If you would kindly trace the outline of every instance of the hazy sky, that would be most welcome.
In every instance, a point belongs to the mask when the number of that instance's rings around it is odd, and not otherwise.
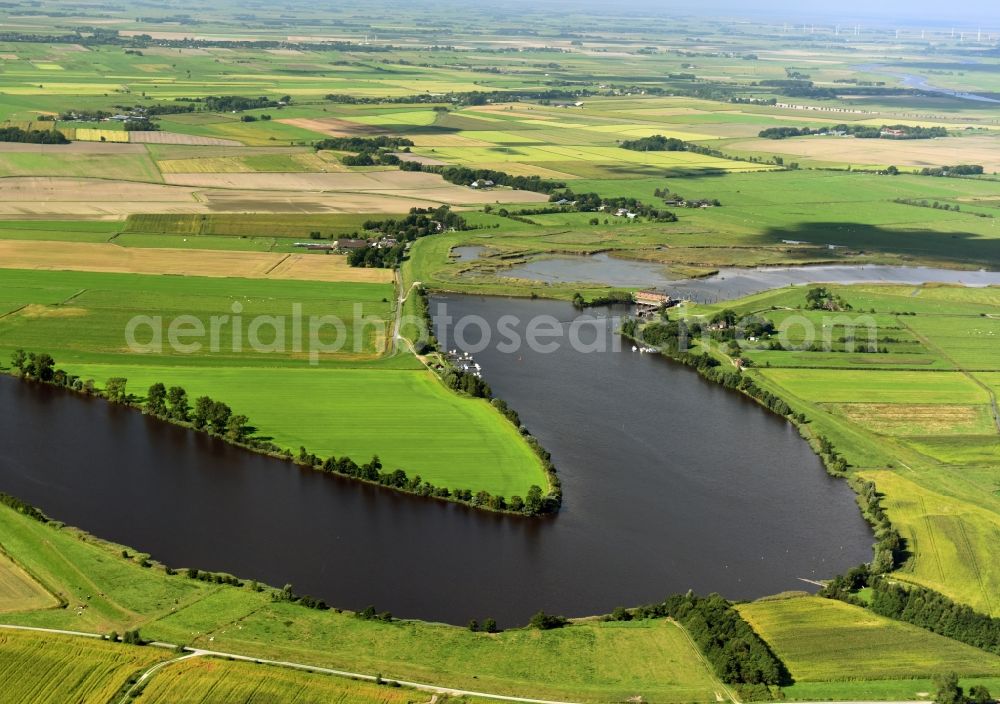
[[[949,0],[945,2],[926,0],[835,0],[831,2],[817,2],[813,0],[632,0],[624,6],[655,8],[668,12],[690,12],[694,14],[724,13],[728,15],[750,16],[761,15],[808,19],[830,18],[835,20],[850,21],[857,18],[871,17],[908,24],[918,24],[925,21],[949,24],[964,25],[982,23],[984,28],[1000,29],[1000,0]]]

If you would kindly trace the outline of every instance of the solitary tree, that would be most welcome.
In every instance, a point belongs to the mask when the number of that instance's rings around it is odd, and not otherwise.
[[[210,397],[204,396],[196,398],[193,412],[191,416],[191,421],[196,429],[202,429],[209,423],[214,403]]]
[[[12,367],[17,370],[19,376],[24,374],[28,359],[26,352],[22,349],[17,349],[12,355],[11,359]]]
[[[935,702],[938,704],[964,704],[964,700],[963,691],[956,673],[950,671],[950,673],[939,675],[934,678],[935,692]]]
[[[105,383],[105,395],[108,400],[114,403],[127,403],[128,397],[126,390],[127,384],[127,379],[123,377],[111,377]]]
[[[147,399],[143,410],[148,414],[163,418],[167,413],[166,399],[167,393],[164,384],[160,383],[155,383],[149,387],[147,394]]]
[[[190,408],[186,391],[182,387],[174,386],[167,391],[167,401],[170,407],[169,416],[173,421],[186,422],[189,420]]]

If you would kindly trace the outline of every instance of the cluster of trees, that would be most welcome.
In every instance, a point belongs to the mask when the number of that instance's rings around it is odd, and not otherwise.
[[[588,89],[567,90],[556,89],[501,91],[465,91],[434,94],[429,93],[391,97],[379,97],[348,94],[326,94],[325,99],[331,102],[342,104],[390,104],[394,103],[451,104],[458,106],[473,106],[484,105],[496,102],[519,102],[525,100],[569,100],[594,94]]]
[[[687,147],[686,143],[682,140],[675,138],[669,138],[662,135],[654,135],[649,137],[641,138],[634,140],[625,140],[620,143],[621,148],[637,151],[685,151]]]
[[[847,311],[852,310],[852,306],[840,296],[830,291],[824,287],[816,287],[809,290],[806,295],[806,310]]]
[[[209,96],[202,98],[185,98],[184,101],[195,102],[202,102],[208,112],[239,112],[250,110],[268,108],[279,108],[290,103],[292,99],[288,94],[277,100],[264,96],[256,97],[234,96]]]
[[[984,169],[983,165],[965,164],[953,165],[955,166],[927,167],[921,169],[920,174],[926,176],[944,177],[953,176],[968,176],[983,175]]]
[[[9,142],[43,144],[67,144],[70,142],[63,133],[57,130],[42,130],[30,129],[26,130],[19,127],[0,127],[0,142]]]
[[[423,165],[417,162],[404,162],[400,165],[403,170],[427,172],[440,174],[444,180],[457,185],[469,185],[478,181],[491,181],[496,185],[521,190],[544,193],[551,193],[566,186],[565,182],[542,179],[537,176],[514,176],[504,172],[487,169],[474,169],[458,166],[431,166]]]
[[[231,408],[223,402],[214,400],[208,396],[197,397],[192,408],[185,388],[178,386],[173,386],[167,389],[163,383],[155,383],[149,387],[143,409],[145,413],[164,420],[191,425],[195,430],[203,430],[236,443],[244,443],[251,431],[248,416],[233,413]]]
[[[869,609],[882,616],[909,623],[995,654],[1000,654],[1000,619],[976,611],[966,605],[957,603],[944,595],[926,588],[892,581],[881,576],[880,572],[889,571],[874,564],[858,566],[832,580],[819,594],[823,596],[848,602]],[[858,590],[871,587],[871,599],[864,602],[857,597]]]
[[[399,149],[405,147],[412,147],[414,143],[409,139],[401,137],[379,136],[375,137],[344,137],[328,138],[315,142],[313,146],[317,150],[330,150],[356,152],[373,152],[383,149]]]
[[[300,596],[294,593],[293,585],[287,584],[279,591],[271,593],[271,598],[273,602],[279,602],[297,604],[304,607],[317,610],[328,610],[330,607],[326,604],[324,600],[307,595]]]
[[[569,620],[562,616],[548,614],[541,610],[532,616],[529,622],[529,626],[538,630],[552,630],[564,627],[569,624]]]
[[[735,161],[753,161],[757,158],[746,159],[728,154],[714,148],[659,135],[632,140],[627,140],[620,143],[620,147],[636,151],[683,151]]]
[[[355,613],[355,617],[363,620],[378,621],[389,623],[393,621],[393,617],[390,611],[377,612],[373,605],[369,605],[364,609]]]
[[[928,589],[911,585],[904,586],[883,578],[872,579],[871,610],[880,615],[907,622],[995,654],[1000,654],[1000,620],[975,611],[969,606],[957,603],[943,595]]]
[[[661,198],[665,200],[669,200],[671,204],[675,204],[681,207],[692,208],[698,208],[706,206],[719,207],[722,205],[719,199],[710,198],[696,199],[688,199],[677,193],[672,193],[668,187],[654,189],[654,197]]]
[[[49,519],[42,511],[18,498],[2,492],[0,492],[0,504],[8,507],[30,518],[42,523],[48,523]]]
[[[967,696],[959,683],[959,679],[956,673],[951,672],[934,677],[935,694],[934,701],[938,704],[993,704],[995,700],[987,688],[983,685],[976,685],[971,688]]]
[[[565,201],[556,212],[572,211],[581,212],[616,212],[620,210],[624,210],[657,222],[677,222],[677,217],[673,212],[650,205],[631,197],[605,197],[593,192],[578,194],[567,188],[567,189],[551,194],[549,200],[554,203]],[[523,211],[530,214],[531,211]]]
[[[510,512],[533,516],[551,512],[559,505],[552,506],[550,497],[543,496],[541,488],[535,485],[531,486],[525,497],[513,496],[508,500],[505,496],[493,495],[485,491],[474,492],[470,489],[438,487],[417,475],[411,478],[404,470],[383,471],[383,464],[377,455],[367,463],[359,465],[349,457],[330,457],[324,460],[300,447],[299,455],[294,459],[298,464],[316,469],[366,481],[416,495],[451,500],[478,508],[502,512]]]
[[[462,392],[474,397],[488,399],[492,398],[492,391],[488,383],[481,378],[473,374],[457,369],[452,368],[445,371],[441,376],[445,384],[454,391]]]
[[[115,631],[111,631],[106,638],[111,642],[121,642],[130,645],[142,646],[147,645],[147,641],[142,637],[140,631],[137,629],[125,631],[121,636]]]
[[[817,87],[812,80],[796,79],[768,79],[760,81],[758,85],[774,88],[778,92],[788,97],[822,99],[832,99],[837,97],[837,93],[834,89]]]
[[[446,230],[467,230],[471,228],[462,216],[452,212],[448,206],[441,206],[435,209],[426,209],[412,208],[407,216],[401,219],[390,219],[378,221],[370,220],[362,224],[366,235],[379,235],[396,240],[392,246],[369,247],[352,251],[348,256],[348,262],[351,266],[373,268],[392,268],[398,266],[404,258],[407,244],[420,238]]]
[[[805,127],[800,128],[792,127],[774,127],[765,129],[759,132],[758,136],[765,139],[779,140],[803,136],[834,134],[844,134],[860,138],[916,139],[928,139],[948,136],[947,130],[942,127],[928,127],[904,125],[884,125],[877,127],[868,125],[850,124],[843,123],[832,126],[823,126],[815,128]],[[888,131],[902,133],[895,134]]]
[[[608,294],[603,296],[598,296],[588,301],[584,297],[581,293],[575,291],[572,300],[573,306],[578,309],[583,309],[587,307],[591,307],[621,304],[631,304],[635,302],[634,296],[631,292],[625,291],[613,291]]]
[[[193,568],[188,568],[186,571],[187,578],[209,583],[239,587],[243,587],[243,582],[237,578],[231,575],[222,573],[216,573],[200,570]]]
[[[316,150],[332,150],[354,152],[356,154],[341,156],[341,162],[347,166],[401,165],[401,159],[390,151],[402,148],[408,149],[414,144],[411,140],[400,137],[379,136],[370,138],[354,137],[330,138],[318,141],[313,145]]]
[[[893,202],[900,204],[950,211],[961,212],[961,207],[957,204],[942,203],[938,201],[929,201],[925,199],[920,200],[908,198],[896,198]],[[985,217],[992,217],[991,215],[974,213],[976,215],[981,215]]]
[[[675,137],[665,137],[661,134],[655,134],[651,137],[643,137],[639,139],[627,139],[621,143],[621,149],[630,149],[635,152],[682,152],[687,150],[687,144],[682,140]]]
[[[729,601],[716,593],[702,598],[690,592],[686,594],[670,596],[662,602],[641,606],[631,610],[618,608],[606,619],[621,621],[641,619],[673,618],[684,626],[721,679],[726,683],[738,686],[744,699],[771,698],[770,686],[789,684],[790,678],[786,667],[742,617]]]
[[[482,623],[478,622],[475,618],[470,620],[467,625],[468,630],[474,632],[497,633],[500,631],[497,622],[492,618],[485,618]]]

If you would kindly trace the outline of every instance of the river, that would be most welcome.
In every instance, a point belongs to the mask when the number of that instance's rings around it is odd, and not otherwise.
[[[538,608],[575,617],[655,600],[688,589],[746,599],[791,589],[812,589],[803,579],[823,579],[870,558],[872,537],[845,482],[828,477],[814,454],[791,425],[744,398],[703,380],[693,371],[656,356],[622,351],[588,354],[566,347],[554,353],[505,354],[492,347],[475,354],[494,390],[520,412],[525,423],[552,454],[563,481],[566,502],[558,517],[536,520],[484,514],[459,506],[394,493],[256,455],[128,410],[52,388],[0,376],[0,490],[23,498],[58,519],[147,552],[169,565],[223,571],[317,596],[338,607],[357,609],[371,604],[400,616],[456,623],[493,616],[503,625],[523,623]],[[568,303],[451,296],[433,299],[433,309],[455,315],[475,314],[494,326],[502,315],[551,316],[565,325],[579,315]],[[592,340],[615,341],[610,321],[595,326]]]

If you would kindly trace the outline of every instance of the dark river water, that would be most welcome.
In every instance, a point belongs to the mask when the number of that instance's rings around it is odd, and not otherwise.
[[[846,484],[828,477],[807,445],[786,421],[660,357],[624,351],[586,354],[566,346],[554,353],[482,351],[475,355],[496,392],[520,412],[524,422],[551,452],[564,483],[565,505],[558,517],[540,520],[480,514],[463,507],[396,494],[235,449],[218,441],[94,400],[0,376],[0,489],[38,506],[57,519],[147,552],[167,564],[227,572],[324,598],[330,604],[354,610],[372,604],[400,616],[459,623],[491,616],[506,624],[522,623],[539,608],[575,617],[655,600],[688,588],[741,599],[812,586],[800,580],[828,577],[870,558],[871,535]],[[451,315],[477,314],[492,326],[503,314],[527,318],[545,313],[564,323],[577,315],[567,303],[448,296],[434,301]],[[590,339],[615,340],[606,321]]]

